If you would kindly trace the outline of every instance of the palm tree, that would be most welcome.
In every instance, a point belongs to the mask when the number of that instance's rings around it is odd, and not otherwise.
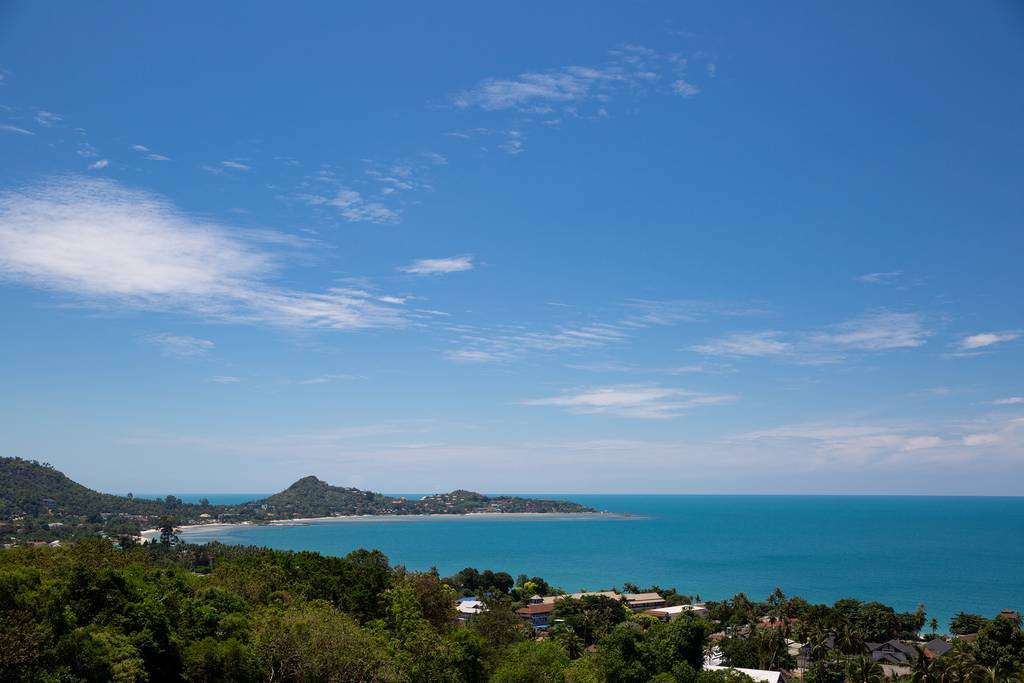
[[[864,653],[864,642],[857,630],[848,624],[844,624],[837,635],[837,645],[839,650],[846,655],[857,655]]]
[[[998,667],[987,667],[980,665],[975,665],[969,674],[970,677],[963,679],[969,683],[1022,683],[1022,679],[1016,675],[1001,671]]]
[[[936,666],[936,660],[926,655],[924,649],[916,645],[917,655],[912,668],[911,679],[912,683],[941,683],[942,676],[938,666]]]
[[[879,663],[864,655],[849,659],[846,669],[846,676],[849,683],[882,683],[885,679],[884,671]]]

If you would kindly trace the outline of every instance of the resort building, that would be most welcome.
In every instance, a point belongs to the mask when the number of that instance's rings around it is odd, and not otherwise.
[[[665,622],[675,621],[681,615],[685,613],[690,613],[702,618],[708,618],[709,612],[704,604],[695,604],[691,605],[681,605],[661,607],[654,609],[645,610],[644,613],[655,617]]]
[[[745,674],[754,680],[760,683],[780,683],[784,681],[782,672],[731,667],[711,665],[705,665],[704,670],[714,671],[731,669]]]

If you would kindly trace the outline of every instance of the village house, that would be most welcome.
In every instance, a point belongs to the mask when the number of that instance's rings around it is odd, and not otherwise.
[[[487,610],[485,604],[475,596],[460,598],[456,603],[456,609],[459,621],[466,621]]]
[[[782,683],[785,681],[782,672],[741,668],[712,665],[705,665],[704,670],[708,671],[731,670],[740,672],[748,676],[759,683]]]
[[[895,639],[882,643],[865,643],[866,647],[872,659],[877,662],[883,665],[908,666],[916,659],[917,653],[916,649],[912,646]]]
[[[580,592],[571,594],[547,596],[532,595],[527,606],[516,611],[519,616],[530,623],[534,628],[542,630],[548,628],[551,616],[557,602],[567,598],[578,599],[588,596],[602,596],[625,603],[631,610],[638,612],[665,607],[665,600],[660,594],[651,592],[643,593],[620,594],[614,591],[602,591],[598,592]]]
[[[704,604],[695,604],[691,605],[684,605],[668,606],[645,610],[644,613],[655,617],[662,621],[667,622],[675,621],[681,615],[685,613],[690,613],[702,618],[709,618],[709,612]]]
[[[923,649],[925,656],[932,658],[936,658],[941,657],[948,653],[952,649],[952,645],[944,639],[936,638],[924,644]]]

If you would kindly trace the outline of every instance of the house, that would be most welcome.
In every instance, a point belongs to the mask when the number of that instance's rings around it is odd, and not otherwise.
[[[874,661],[884,665],[887,664],[899,666],[905,666],[910,664],[917,658],[917,651],[913,646],[903,643],[898,640],[894,639],[883,643],[866,643],[867,650]]]
[[[952,649],[952,645],[944,639],[936,638],[924,644],[924,654],[930,658],[936,658],[941,657],[948,653]]]
[[[466,621],[486,610],[484,603],[478,599],[472,598],[463,598],[456,602],[456,610],[460,621]]]
[[[710,671],[727,670],[731,669],[740,672],[761,683],[781,683],[784,681],[782,672],[741,668],[711,665],[705,665],[704,670]]]
[[[550,624],[551,615],[558,601],[566,598],[579,599],[589,596],[603,596],[619,602],[623,602],[634,611],[644,611],[665,606],[665,599],[657,593],[620,594],[614,591],[602,591],[600,592],[581,592],[570,594],[547,596],[534,595],[530,597],[527,606],[517,610],[517,614],[522,618],[538,629],[546,629]]]
[[[760,626],[764,628],[778,628],[799,623],[799,619],[795,617],[783,618],[778,618],[771,616],[764,616],[759,619]]]
[[[618,601],[623,602],[634,611],[643,611],[651,609],[665,607],[665,599],[659,594],[654,592],[621,594],[615,591],[600,591],[598,592],[580,592],[571,594],[548,596],[543,597],[536,595],[531,597],[531,604],[536,598],[546,604],[552,604],[562,599],[569,598],[578,599],[588,596],[603,596]]]
[[[1020,612],[1007,608],[1002,610],[997,616],[998,619],[1004,619],[1016,624],[1019,624],[1021,620]]]
[[[540,602],[542,603],[531,604],[517,610],[517,614],[522,618],[530,623],[534,628],[542,630],[547,629],[550,623],[550,619],[555,607],[554,602]]]
[[[681,615],[685,613],[691,613],[702,618],[708,618],[709,612],[704,604],[695,604],[693,605],[681,605],[661,607],[654,609],[645,610],[643,613],[653,616],[664,622],[668,622],[675,621]]]

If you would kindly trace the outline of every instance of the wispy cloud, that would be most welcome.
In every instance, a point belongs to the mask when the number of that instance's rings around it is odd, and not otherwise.
[[[355,379],[353,375],[344,373],[332,373],[295,381],[290,383],[301,386],[309,386],[326,384],[338,381]]]
[[[922,317],[915,313],[876,312],[839,324],[828,330],[811,336],[812,343],[843,349],[853,349],[869,351],[919,347],[926,343],[926,338],[931,334],[923,325]]]
[[[991,405],[998,405],[1002,406],[1009,405],[1024,405],[1024,397],[1019,396],[1015,396],[995,400],[991,401]]]
[[[1020,438],[1024,430],[1024,418],[993,415],[966,420],[917,421],[903,420],[876,422],[860,420],[795,424],[738,435],[727,440],[736,443],[750,442],[763,452],[786,452],[802,454],[808,464],[814,466],[904,464],[916,464],[924,459],[948,462],[969,460],[984,452],[993,455],[1020,454],[1024,445]]]
[[[854,351],[882,351],[923,346],[932,333],[925,327],[922,315],[915,313],[898,313],[881,311],[870,313],[817,331],[785,333],[776,330],[730,334],[691,347],[695,352],[712,355],[759,357],[774,357],[804,363],[820,363],[841,360],[846,353]]]
[[[34,117],[35,121],[41,126],[46,127],[51,127],[56,125],[63,120],[61,116],[55,113],[43,110],[36,110]]]
[[[222,167],[233,170],[246,171],[252,170],[250,165],[233,160],[225,160],[220,162]]]
[[[894,285],[899,282],[903,274],[902,270],[867,273],[857,277],[856,280],[862,283],[880,285]]]
[[[683,97],[688,98],[696,96],[701,92],[698,87],[684,79],[677,79],[672,84],[672,88],[675,93]]]
[[[558,396],[521,401],[522,405],[560,407],[577,414],[609,414],[629,418],[662,419],[677,417],[697,407],[719,404],[736,400],[736,396],[707,394],[675,388],[646,385],[615,385],[575,390]]]
[[[160,333],[143,337],[144,341],[158,346],[167,355],[177,357],[191,357],[204,355],[215,348],[215,343],[209,340],[186,335],[179,335],[167,333]]]
[[[165,155],[159,154],[154,152],[144,145],[136,144],[131,146],[131,149],[143,155],[146,159],[154,161],[168,161],[171,159]],[[229,162],[223,162],[226,166]],[[248,171],[248,166],[244,168]]]
[[[968,336],[962,339],[957,346],[961,349],[969,351],[986,348],[990,346],[1015,340],[1021,336],[1021,332],[1016,330],[998,332],[980,333]]]
[[[299,193],[298,198],[308,204],[316,206],[327,206],[336,209],[343,218],[350,222],[365,222],[379,224],[397,223],[400,219],[400,213],[378,201],[366,200],[360,192],[344,187],[331,197],[317,194]]]
[[[761,332],[739,333],[723,336],[691,347],[695,352],[712,355],[758,357],[786,355],[792,350],[792,344],[780,340],[781,333],[776,331],[765,331]]]
[[[0,124],[0,131],[2,131],[22,135],[33,136],[36,134],[32,131],[24,128],[9,124]]]
[[[474,268],[472,255],[463,255],[443,258],[421,259],[414,261],[408,265],[399,268],[400,271],[417,275],[434,275],[468,271]]]
[[[476,108],[485,111],[514,110],[520,113],[545,115],[550,122],[549,114],[559,111],[573,118],[580,116],[579,106],[592,101],[598,108],[593,113],[599,117],[606,104],[619,94],[638,91],[656,84],[667,76],[672,80],[661,88],[690,98],[700,92],[700,88],[683,76],[687,68],[687,60],[676,54],[663,54],[643,46],[623,45],[609,51],[604,62],[590,66],[575,65],[522,73],[517,76],[486,78],[473,87],[454,95],[451,100],[455,107],[462,109]]]
[[[109,165],[109,161],[106,159],[100,159],[95,162],[89,165],[88,168],[90,170],[101,170],[106,169]]]
[[[233,384],[242,382],[242,378],[236,376],[221,375],[212,377],[209,381],[213,383],[220,384]]]
[[[259,244],[281,246],[295,241],[285,235],[235,230],[220,224],[190,218],[161,198],[145,192],[130,190],[110,181],[65,177],[41,185],[0,194],[0,278],[53,290],[93,305],[180,312],[209,319],[258,322],[291,327],[348,329],[400,326],[406,322],[401,308],[382,302],[379,295],[352,288],[332,288],[319,293],[276,286],[269,281],[280,267],[279,257]]]

